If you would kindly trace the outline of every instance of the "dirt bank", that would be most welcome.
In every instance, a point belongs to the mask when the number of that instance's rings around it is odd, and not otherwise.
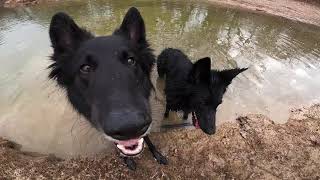
[[[227,7],[248,10],[254,12],[266,14],[283,17],[288,19],[318,26],[320,26],[320,1],[316,0],[258,0],[260,1],[254,0],[206,0],[210,2]]]
[[[109,157],[82,158],[67,160],[58,159],[53,156],[38,155],[19,151],[19,146],[6,140],[0,140],[0,177],[21,179],[30,177],[41,178],[60,178],[65,179],[69,178],[94,179],[100,178],[115,179],[184,179],[188,178],[203,179],[320,179],[320,105],[315,105],[310,108],[295,110],[286,124],[280,125],[261,115],[252,115],[238,118],[236,123],[227,123],[218,128],[216,135],[209,137],[198,131],[177,130],[165,133],[151,135],[153,140],[170,161],[169,166],[159,166],[151,157],[149,151],[144,151],[141,157],[137,158],[138,168],[136,172],[129,171],[123,164],[116,155]]]
[[[60,1],[58,0],[0,0],[0,6],[3,6],[8,8],[12,8],[22,6],[26,6],[38,4],[42,2],[51,2]]]
[[[14,7],[23,6],[32,5],[40,3],[40,0],[0,0],[1,1],[3,1],[0,4],[4,6],[5,7]]]

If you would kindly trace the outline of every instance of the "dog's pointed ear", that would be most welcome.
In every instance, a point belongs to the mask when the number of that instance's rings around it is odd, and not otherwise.
[[[233,69],[225,70],[218,72],[220,81],[222,81],[227,87],[237,75],[248,69],[249,68],[237,68]]]
[[[80,28],[74,21],[73,19],[66,14],[61,12],[60,12],[58,13],[57,13],[53,16],[50,24],[49,33],[52,45],[53,48],[55,52],[63,53],[63,52],[76,49],[80,44],[82,42],[94,36],[85,30]]]
[[[192,72],[192,76],[196,83],[202,81],[206,81],[210,80],[211,72],[211,59],[208,57],[204,57],[206,58],[199,59],[193,66]]]
[[[144,21],[140,13],[137,8],[133,7],[131,7],[126,14],[120,27],[120,32],[128,38],[129,38],[131,42],[136,43],[142,43],[146,42],[146,38],[145,27]]]

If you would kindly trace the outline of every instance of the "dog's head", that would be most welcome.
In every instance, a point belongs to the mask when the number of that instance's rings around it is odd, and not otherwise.
[[[75,109],[81,114],[97,129],[105,134],[110,139],[117,143],[117,147],[126,155],[135,155],[142,151],[143,138],[150,126],[151,122],[149,100],[150,92],[152,88],[152,84],[150,80],[150,73],[155,60],[154,56],[146,40],[145,25],[142,17],[136,8],[130,8],[125,16],[121,25],[112,35],[108,36],[96,37],[76,24],[73,19],[66,14],[62,13],[58,13],[53,16],[50,26],[49,34],[54,52],[52,57],[53,63],[50,67],[51,71],[49,77],[56,80],[60,86],[66,90],[68,98]]]
[[[194,125],[198,126],[206,133],[210,135],[215,133],[215,129],[216,127],[215,123],[216,117],[216,110],[218,106],[222,103],[222,99],[225,92],[228,86],[237,75],[242,72],[248,68],[240,69],[239,68],[226,70],[221,71],[211,70],[211,61],[209,57],[207,57],[197,61],[193,66],[193,68],[190,74],[190,77],[193,84],[192,92],[191,101],[195,108],[195,112],[193,115],[193,119]]]

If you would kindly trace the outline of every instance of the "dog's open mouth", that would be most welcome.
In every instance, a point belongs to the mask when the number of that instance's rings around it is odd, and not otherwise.
[[[199,121],[197,117],[195,112],[192,112],[192,122],[195,127],[195,128],[199,129],[200,128]]]
[[[132,139],[128,140],[120,141],[115,142],[116,146],[120,151],[122,155],[127,156],[135,156],[139,155],[142,151],[144,147],[144,139],[142,138],[138,139]]]

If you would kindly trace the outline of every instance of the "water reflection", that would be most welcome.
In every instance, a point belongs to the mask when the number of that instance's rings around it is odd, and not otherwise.
[[[64,92],[58,89],[46,78],[47,74],[48,57],[51,52],[49,40],[47,31],[51,16],[58,11],[65,11],[75,18],[76,22],[99,35],[110,34],[119,24],[129,6],[135,6],[140,9],[145,19],[148,36],[157,55],[165,47],[182,48],[194,61],[205,56],[210,56],[213,60],[213,68],[250,67],[250,69],[235,79],[225,95],[223,104],[218,107],[218,124],[228,121],[233,121],[237,115],[252,113],[261,113],[269,116],[278,122],[285,122],[290,108],[305,105],[316,102],[320,102],[320,81],[319,64],[320,56],[320,33],[319,28],[302,24],[289,22],[279,18],[265,16],[215,7],[206,3],[177,1],[110,1],[94,0],[86,1],[78,0],[76,1],[65,1],[54,4],[37,6],[28,8],[6,9],[0,9],[0,54],[2,65],[0,69],[0,136],[8,137],[24,145],[25,149],[43,152],[52,152],[61,155],[90,154],[99,152],[106,147],[105,141],[100,138],[100,134],[93,129],[77,114],[73,110],[64,98]],[[155,121],[155,131],[160,131],[159,127],[164,109],[164,98],[162,92],[163,86],[154,73],[153,81],[157,88],[156,97],[152,98],[153,117]],[[172,113],[169,119],[177,121],[181,119],[180,115]]]

